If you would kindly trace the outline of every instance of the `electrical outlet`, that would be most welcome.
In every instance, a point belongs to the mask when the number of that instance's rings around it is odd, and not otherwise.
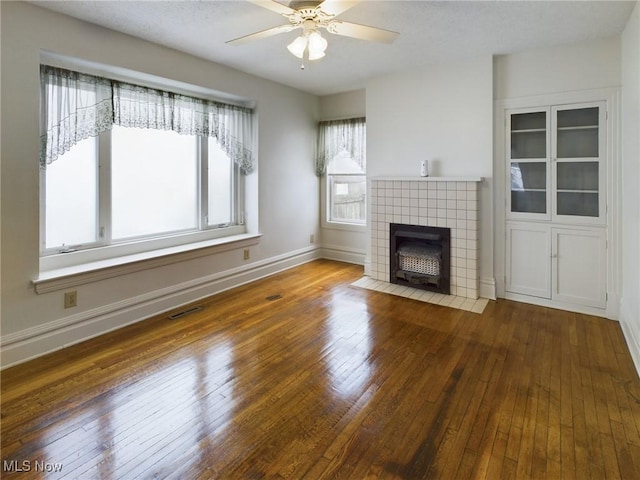
[[[69,308],[76,307],[77,305],[77,291],[73,290],[75,291],[67,292],[64,295],[64,309]]]
[[[309,240],[311,244],[315,243],[315,235],[313,234],[311,234]]]
[[[244,249],[243,257],[245,261],[250,259],[250,249]]]

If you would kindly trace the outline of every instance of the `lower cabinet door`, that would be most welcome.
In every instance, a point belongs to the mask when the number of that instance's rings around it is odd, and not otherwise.
[[[552,271],[553,285],[552,300],[600,308],[606,307],[606,235],[604,229],[574,229],[552,228]]]
[[[550,243],[550,229],[549,225],[530,223],[508,223],[506,229],[507,234],[506,249],[506,290],[509,292],[551,299]]]

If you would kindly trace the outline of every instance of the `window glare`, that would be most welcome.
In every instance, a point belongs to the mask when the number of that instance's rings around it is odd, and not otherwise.
[[[210,138],[208,142],[209,161],[208,166],[208,226],[225,224],[229,224],[233,222],[232,213],[233,169],[232,162],[228,155],[224,152],[216,139]]]
[[[97,239],[97,138],[88,138],[78,143],[46,168],[45,221],[46,233],[45,248],[53,248],[65,246],[75,246],[85,243],[94,243]]]
[[[186,230],[197,228],[198,222],[198,187],[197,183],[198,155],[197,138],[193,136],[181,135],[171,131],[151,130],[113,126],[111,159],[112,165],[112,237],[116,239]]]

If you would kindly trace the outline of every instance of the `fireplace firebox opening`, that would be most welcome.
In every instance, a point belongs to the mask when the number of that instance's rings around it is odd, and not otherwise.
[[[451,230],[447,228],[400,224],[390,223],[390,282],[415,288],[438,292],[446,295],[450,294],[450,248]]]

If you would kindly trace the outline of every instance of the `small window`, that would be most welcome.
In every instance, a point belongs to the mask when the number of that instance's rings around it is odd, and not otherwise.
[[[346,150],[342,150],[329,164],[327,168],[328,203],[328,222],[357,224],[364,225],[366,221],[366,175],[362,168],[352,159]]]
[[[366,222],[366,118],[349,118],[351,119],[324,121],[320,122],[318,128],[318,155],[316,161],[316,171],[318,175],[326,177],[326,222],[335,224],[364,226]]]

